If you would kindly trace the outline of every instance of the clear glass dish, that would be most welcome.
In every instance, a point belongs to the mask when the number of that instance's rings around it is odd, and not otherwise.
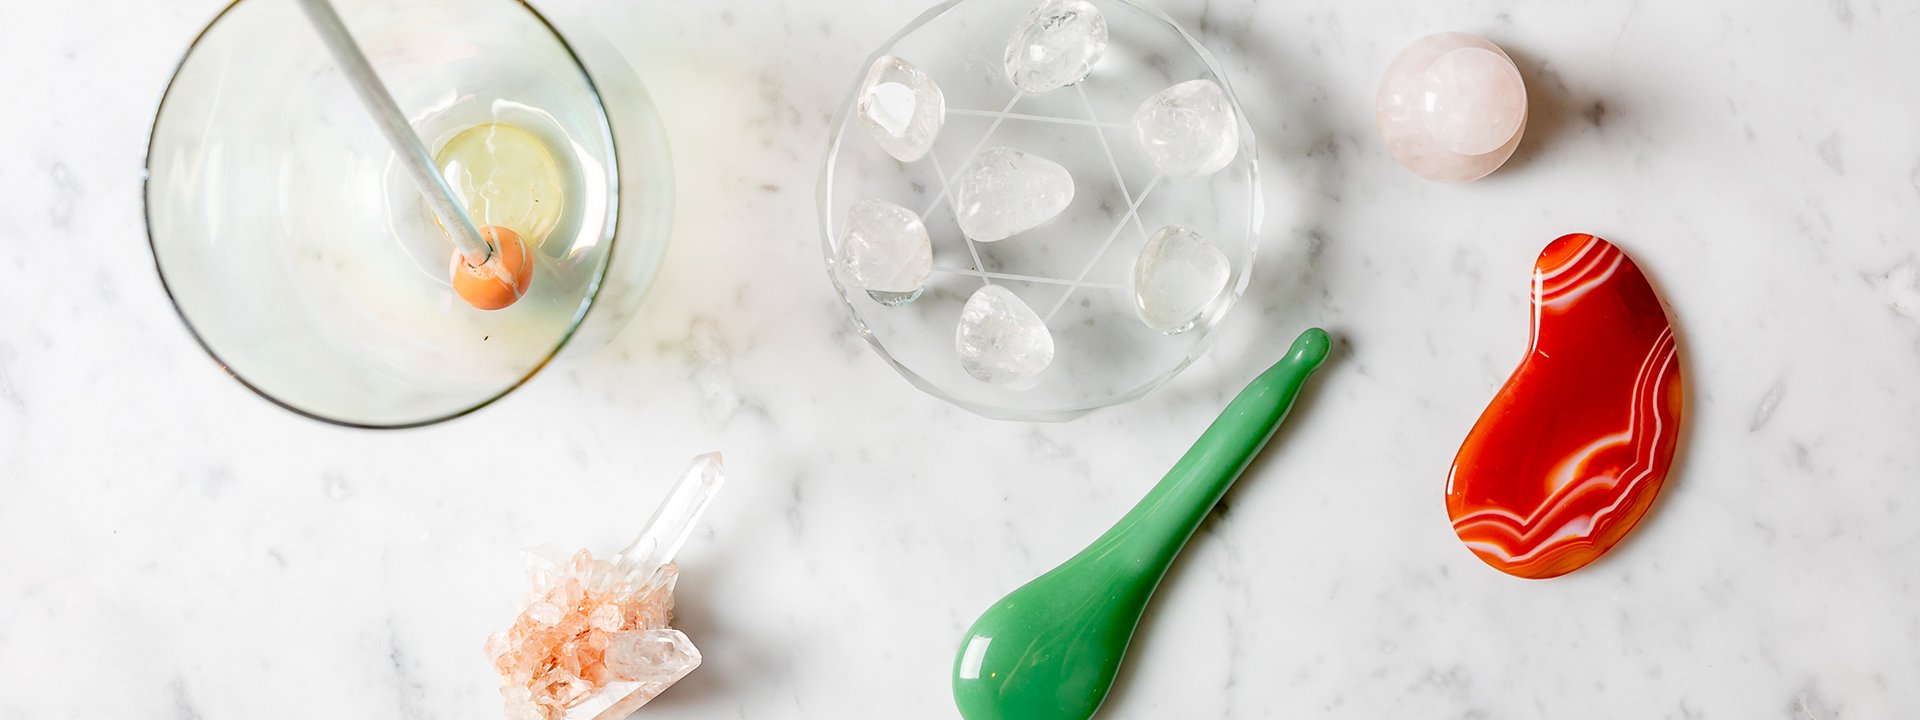
[[[853,75],[853,86],[833,122],[818,191],[821,238],[828,274],[861,336],[908,381],[928,393],[985,417],[1057,422],[1141,397],[1169,380],[1206,351],[1212,331],[1231,310],[1249,281],[1264,212],[1253,132],[1217,60],[1157,7],[1132,0],[1092,0],[1109,25],[1110,45],[1085,82],[1039,94],[1019,94],[1005,75],[1003,58],[1012,29],[1038,4],[1033,0],[952,0],[932,8],[880,45]],[[981,148],[1007,146],[1041,155],[1064,165],[1076,180],[1075,196],[1068,208],[1049,224],[1010,239],[968,247],[953,215],[949,181]],[[1143,100],[1179,82],[1210,79],[1223,89],[1239,124],[1239,150],[1227,168],[1200,178],[1160,178],[1136,142],[1131,119]],[[920,298],[901,306],[882,305],[861,289],[845,287],[832,271],[849,207],[867,199],[886,200],[921,214],[933,244],[934,272]],[[1170,223],[1196,230],[1224,251],[1231,268],[1225,291],[1190,328],[1173,335],[1151,330],[1135,316],[1130,284],[1134,259],[1153,231]],[[979,381],[964,371],[955,352],[955,327],[969,296],[987,282],[1005,286],[1045,319],[1057,349],[1050,367],[1019,388]],[[907,60],[939,84],[947,107],[944,125],[927,157],[903,164],[886,153],[855,120],[856,101],[868,66],[886,54]]]
[[[558,162],[567,200],[556,225],[535,247],[535,276],[526,298],[502,311],[477,311],[454,296],[449,279],[451,245],[293,0],[240,0],[227,7],[193,42],[160,102],[149,143],[145,195],[149,240],[161,280],[190,333],[229,374],[270,401],[309,417],[349,426],[387,428],[432,424],[479,409],[523,384],[570,344],[591,349],[611,338],[634,311],[664,252],[671,206],[671,162],[655,108],[624,57],[578,22],[567,32],[525,3],[503,0],[336,1],[340,13],[421,138],[434,152],[464,129],[487,123],[511,124],[538,137]]]

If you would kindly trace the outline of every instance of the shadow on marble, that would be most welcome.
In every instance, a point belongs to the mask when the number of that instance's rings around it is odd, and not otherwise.
[[[1577,97],[1549,61],[1542,59],[1523,43],[1499,36],[1488,38],[1506,52],[1521,74],[1527,90],[1528,112],[1524,137],[1514,154],[1495,174],[1520,170],[1543,156],[1551,156],[1555,148],[1562,144],[1580,121],[1597,127],[1606,122],[1612,109],[1600,99]]]
[[[693,578],[683,574],[676,588],[675,609],[672,626],[684,632],[703,655],[701,665],[649,702],[635,717],[649,717],[654,712],[667,713],[676,708],[688,709],[712,706],[717,699],[740,695],[749,677],[765,677],[769,669],[765,658],[756,654],[759,644],[748,642],[723,642],[726,631],[709,623],[709,610],[722,605],[710,596],[708,585],[695,569]],[[698,568],[711,568],[720,558],[711,557]]]
[[[1230,78],[1249,116],[1248,121],[1259,139],[1266,218],[1250,284],[1234,311],[1236,315],[1251,315],[1255,318],[1235,320],[1264,332],[1273,328],[1280,347],[1258,342],[1246,342],[1236,357],[1218,358],[1226,368],[1266,368],[1293,333],[1313,325],[1316,314],[1337,291],[1325,285],[1326,274],[1318,271],[1331,239],[1325,232],[1330,217],[1339,213],[1349,174],[1342,155],[1343,143],[1352,138],[1336,129],[1328,108],[1311,94],[1328,83],[1325,77],[1301,77],[1315,66],[1291,48],[1242,36],[1229,37],[1209,36],[1244,68],[1259,68],[1268,72],[1235,74]]]

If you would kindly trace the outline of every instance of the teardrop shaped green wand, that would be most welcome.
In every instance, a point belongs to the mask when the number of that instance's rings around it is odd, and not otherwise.
[[[1296,338],[1287,355],[1244,389],[1148,495],[1093,544],[1056,568],[1004,597],[975,622],[961,645],[952,686],[960,712],[968,720],[1083,720],[1091,717],[1105,699],[1145,606],[1175,557],[1212,508],[1270,438],[1292,406],[1304,382],[1323,362],[1330,347],[1327,333],[1312,327]]]

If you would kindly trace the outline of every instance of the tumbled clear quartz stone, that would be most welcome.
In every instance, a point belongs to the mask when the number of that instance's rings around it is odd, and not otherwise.
[[[1210,174],[1223,168],[1233,160],[1239,145],[1239,129],[1236,115],[1222,88],[1212,80],[1200,79],[1177,84],[1151,96],[1136,111],[1133,122],[1139,144],[1158,171],[1170,177],[1193,177]]]
[[[961,172],[954,198],[957,221],[966,236],[978,242],[995,242],[1045,224],[1066,209],[1074,197],[1075,190],[1073,177],[1063,166],[1047,158],[1006,147],[996,147],[981,152]]]
[[[1149,239],[1136,258],[1133,271],[1133,294],[1136,313],[1145,325],[1159,332],[1174,334],[1190,329],[1221,296],[1230,278],[1230,265],[1225,253],[1194,231],[1178,225],[1168,225],[1157,230]]]
[[[1025,303],[1004,287],[989,284],[973,294],[963,308],[956,334],[956,349],[963,368],[969,375],[984,382],[999,384],[1016,384],[1039,375],[1053,361],[1054,343],[1050,332],[1041,318]]]
[[[929,235],[920,218],[907,208],[881,200],[864,200],[849,208],[833,269],[842,286],[864,290],[877,301],[887,305],[901,305],[916,299],[924,288],[931,271],[932,251]]]
[[[1015,28],[1005,53],[1005,67],[1008,78],[1017,89],[1030,93],[1040,93],[1077,83],[1087,78],[1108,47],[1108,30],[1105,18],[1096,7],[1084,0],[1046,0],[1037,7]]]
[[[861,123],[881,148],[899,161],[912,162],[924,157],[931,148],[944,123],[945,106],[943,93],[932,79],[904,60],[891,55],[884,55],[874,61],[862,83],[857,100],[856,113]]]

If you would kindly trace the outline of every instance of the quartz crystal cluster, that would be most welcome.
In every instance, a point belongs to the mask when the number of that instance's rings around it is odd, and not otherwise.
[[[940,202],[950,202],[955,224],[976,265],[982,261],[977,244],[1006,242],[1056,219],[1075,201],[1076,179],[1063,164],[1023,148],[994,146],[985,137],[950,177],[942,178],[944,195],[922,214],[879,199],[860,200],[848,209],[831,263],[841,287],[864,290],[881,305],[902,306],[920,297],[932,273],[932,237],[926,223]],[[1181,81],[1146,98],[1135,111],[1131,128],[1139,149],[1162,179],[1176,181],[1212,175],[1232,163],[1241,145],[1241,121],[1225,88],[1212,78]],[[1144,326],[1169,335],[1187,331],[1218,306],[1233,275],[1228,255],[1193,229],[1169,224],[1151,236],[1136,256],[1130,286],[1135,313]],[[979,381],[1015,387],[1029,386],[1052,363],[1056,347],[1047,320],[1010,288],[993,281],[1002,276],[978,265],[969,273],[985,280],[963,306],[955,330],[955,350],[962,370]],[[1004,51],[1004,78],[1020,94],[1045,93],[1086,82],[1109,49],[1108,21],[1091,0],[1042,0],[1015,24]],[[935,80],[904,59],[888,54],[873,62],[856,93],[855,115],[878,146],[899,162],[916,162],[928,156],[944,123],[945,99]],[[1104,135],[1099,118],[1075,118],[1071,120]],[[1066,285],[1069,294],[1079,288],[1086,271],[1077,279],[1045,278]],[[1123,226],[1146,198],[1142,194],[1119,220]],[[1089,270],[1099,261],[1098,255],[1085,262]],[[1004,270],[1017,280],[1020,269]]]
[[[650,577],[638,578],[625,568],[581,550],[560,562],[530,554],[529,577],[534,589],[526,606],[509,629],[488,638],[488,652],[501,676],[508,720],[550,720],[579,717],[594,718],[613,705],[638,707],[698,666],[702,657],[680,631],[669,628],[677,570],[672,564],[656,569]],[[593,713],[568,712],[609,688],[615,696],[596,706]]]
[[[670,627],[678,568],[670,561],[723,481],[717,454],[698,457],[635,542],[612,559],[596,559],[587,549],[568,556],[540,549],[526,552],[529,588],[523,608],[509,628],[488,638],[485,649],[500,677],[507,720],[622,720],[699,666],[703,657],[683,633]]]

